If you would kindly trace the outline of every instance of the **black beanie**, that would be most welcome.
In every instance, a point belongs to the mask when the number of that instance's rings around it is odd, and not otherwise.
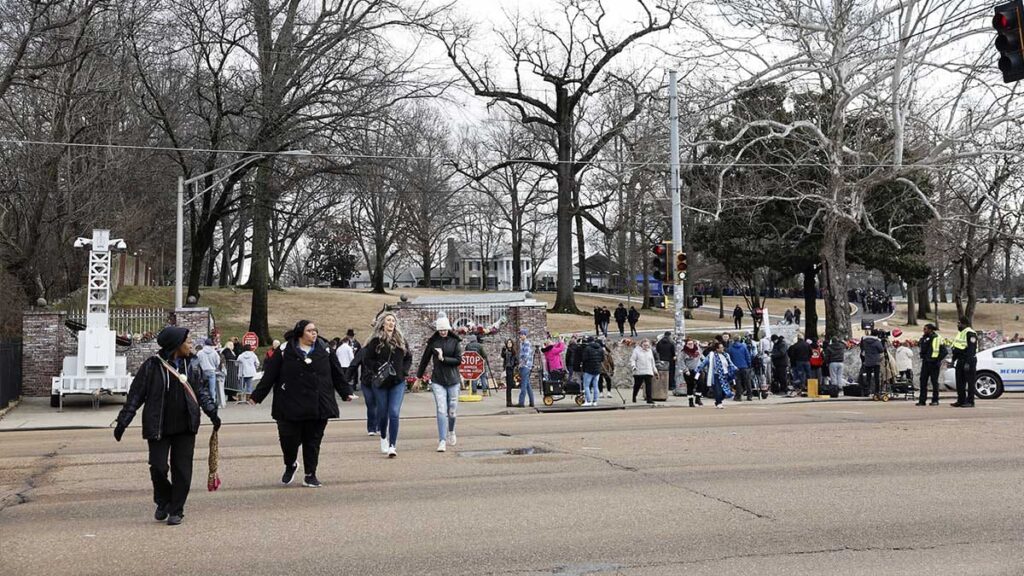
[[[190,331],[186,328],[175,326],[167,326],[160,331],[157,337],[157,342],[160,347],[162,352],[169,353],[175,350],[185,342]]]

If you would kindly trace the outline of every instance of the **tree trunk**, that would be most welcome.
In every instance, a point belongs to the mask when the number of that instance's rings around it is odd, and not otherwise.
[[[939,272],[937,278],[936,286],[935,288],[938,292],[938,301],[942,303],[948,303],[947,289],[946,280],[946,274]]]
[[[817,327],[818,321],[818,317],[816,309],[816,277],[817,273],[814,264],[806,268],[803,274],[803,283],[805,331],[806,338],[817,341],[818,337]]]
[[[216,267],[216,263],[219,255],[218,251],[211,249],[208,253],[206,273],[204,286],[208,287],[212,287],[214,283]]]
[[[226,287],[230,284],[231,266],[231,254],[233,247],[233,241],[234,237],[233,230],[233,218],[223,218],[221,224],[222,240],[221,259],[218,283],[218,287]]]
[[[1002,291],[1002,295],[1008,302],[1013,295],[1012,285],[1013,273],[1013,261],[1012,259],[1013,245],[1012,241],[1007,241],[1003,248],[1003,268]]]
[[[928,277],[914,282],[914,287],[916,291],[917,308],[916,319],[928,320],[931,310],[931,306],[929,300],[929,292],[928,288],[929,284]],[[911,296],[908,290],[908,301]],[[916,325],[916,322],[912,324]]]
[[[577,245],[578,259],[578,264],[580,288],[583,291],[589,291],[589,286],[586,268],[586,242],[584,232],[582,216],[578,213],[575,216],[575,229]]]
[[[249,283],[252,290],[249,331],[254,332],[261,341],[271,342],[268,318],[268,291],[270,279],[269,270],[270,246],[269,225],[275,200],[271,182],[274,160],[272,156],[259,161],[254,192],[255,197],[253,207],[253,236]]]
[[[431,269],[433,264],[431,251],[428,245],[427,248],[421,252],[422,267],[424,287],[427,288],[431,288]]]
[[[557,153],[558,163],[556,173],[558,191],[556,211],[557,215],[557,287],[555,303],[551,311],[557,313],[567,313],[576,314],[580,312],[575,303],[572,269],[572,229],[574,186],[574,175],[570,162],[572,158],[572,120],[569,106],[567,90],[563,86],[556,91],[556,114],[558,118],[557,143]]]
[[[512,244],[511,248],[512,256],[512,285],[513,291],[523,291],[522,256],[522,233],[521,226],[514,226],[512,232]]]
[[[846,247],[851,231],[849,225],[832,217],[827,220],[824,228],[820,254],[822,261],[821,273],[826,317],[826,338],[837,337],[846,341],[851,335],[849,305],[847,301],[847,272]]]
[[[907,297],[907,325],[917,326],[917,314],[915,310],[915,304],[916,296],[919,294],[918,281],[908,281],[906,293]],[[927,293],[927,288],[925,288],[925,293]]]

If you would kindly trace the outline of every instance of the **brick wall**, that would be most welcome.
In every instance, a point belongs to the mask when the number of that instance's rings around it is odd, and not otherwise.
[[[49,396],[52,388],[52,378],[60,375],[63,359],[69,346],[67,330],[64,325],[66,313],[57,311],[33,311],[24,311],[22,322],[23,346],[22,366],[23,380],[22,394],[27,397],[36,396]]]
[[[179,308],[175,312],[176,325],[190,330],[189,336],[193,342],[201,342],[210,336],[212,329],[211,315],[209,308]]]

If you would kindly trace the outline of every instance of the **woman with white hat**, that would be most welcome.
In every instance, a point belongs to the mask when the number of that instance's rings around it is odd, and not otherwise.
[[[438,452],[445,452],[448,444],[454,446],[457,441],[455,430],[456,417],[461,376],[458,369],[461,363],[462,350],[461,339],[452,332],[450,322],[446,316],[440,315],[435,324],[436,331],[427,341],[417,372],[417,378],[423,379],[428,363],[432,363],[430,386],[434,396],[439,437]]]

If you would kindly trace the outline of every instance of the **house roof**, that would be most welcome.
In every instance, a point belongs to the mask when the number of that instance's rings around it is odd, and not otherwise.
[[[527,292],[496,292],[487,294],[471,294],[444,296],[425,296],[417,298],[411,302],[414,305],[460,304],[494,304],[519,303],[528,301],[526,296]]]

